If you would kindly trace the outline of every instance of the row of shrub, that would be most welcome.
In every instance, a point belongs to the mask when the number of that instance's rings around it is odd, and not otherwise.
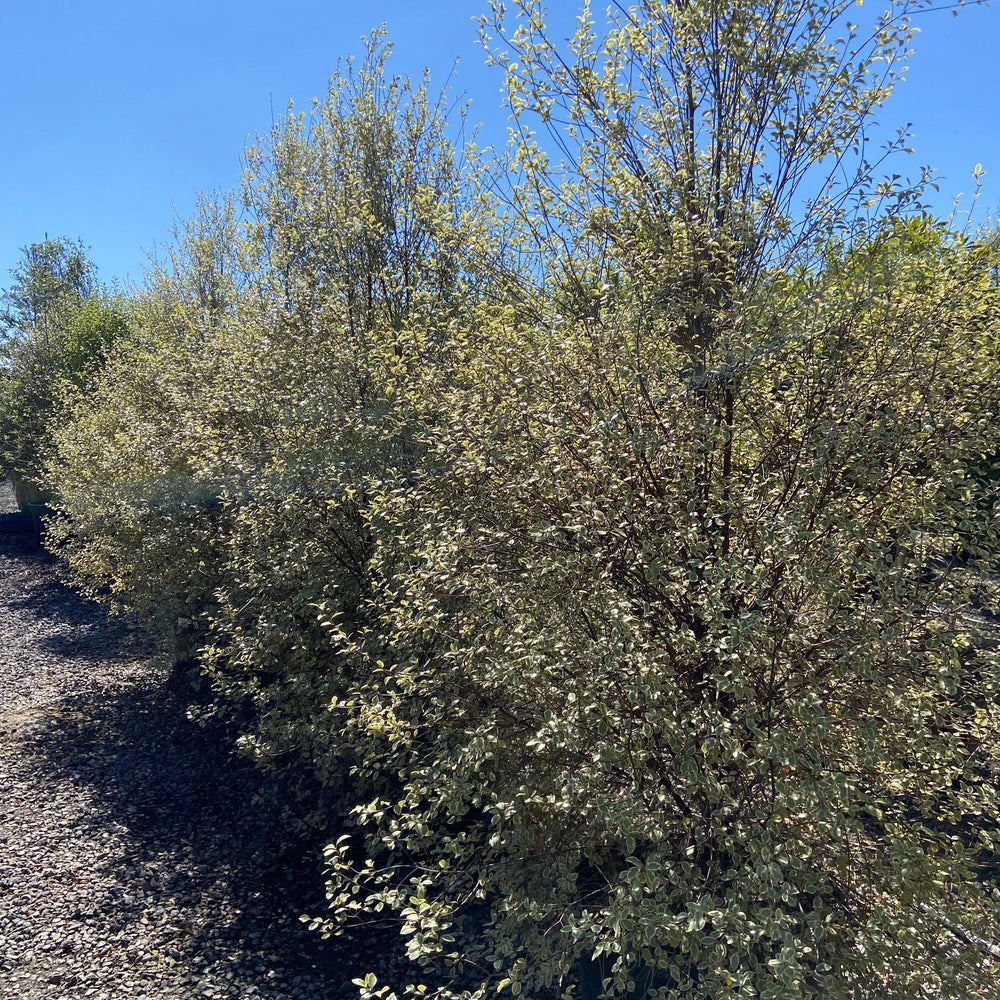
[[[3,367],[4,464],[58,497],[47,535],[82,590],[146,621],[240,721],[242,750],[329,792],[313,820],[338,834],[328,848],[330,912],[314,922],[327,933],[376,913],[398,922],[414,966],[398,973],[414,992],[453,974],[452,991],[727,998],[972,996],[990,978],[998,896],[983,876],[998,817],[997,663],[988,614],[1000,534],[989,467],[1000,406],[993,248],[899,204],[863,221],[818,200],[795,226],[792,194],[753,180],[752,121],[717,122],[706,149],[673,145],[688,119],[669,114],[695,84],[620,84],[644,52],[719,76],[703,50],[709,21],[721,52],[752,36],[762,52],[793,29],[813,38],[836,12],[806,26],[789,4],[761,23],[756,8],[648,4],[599,39],[583,23],[574,56],[559,62],[530,3],[504,62],[517,123],[565,98],[579,145],[559,173],[525,135],[504,167],[522,172],[498,199],[496,165],[454,142],[444,99],[385,71],[389,48],[376,32],[363,62],[345,64],[307,117],[293,112],[247,152],[242,190],[204,201],[169,255],[127,302],[111,300],[66,272],[67,244],[52,257],[60,305],[11,319]],[[803,49],[807,84],[762,61],[725,85],[746,102],[746,74],[778,95],[764,131],[797,107],[797,146],[769,139],[791,166],[863,126],[879,95],[862,74],[840,119],[830,103],[826,49]],[[30,382],[32,421],[10,401]],[[871,59],[899,43],[890,19]]]

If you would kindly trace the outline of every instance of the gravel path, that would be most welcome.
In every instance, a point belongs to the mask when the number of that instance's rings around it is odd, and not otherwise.
[[[282,826],[277,808],[252,804],[260,780],[250,766],[231,757],[224,732],[197,727],[186,719],[186,694],[148,664],[143,640],[59,583],[53,560],[38,549],[4,482],[0,480],[0,998],[23,1000],[180,1000],[212,997],[299,1000],[358,996],[349,979],[371,966],[382,937],[368,933],[361,942],[320,942],[299,919],[300,913],[322,911],[321,884],[316,854],[294,843]]]

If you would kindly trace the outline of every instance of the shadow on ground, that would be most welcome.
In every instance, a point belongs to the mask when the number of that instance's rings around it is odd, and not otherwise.
[[[0,541],[6,547],[15,547],[28,553],[33,552],[42,552],[39,540],[38,524],[30,514],[15,511],[0,513]],[[0,489],[4,485],[0,480]]]
[[[147,656],[153,652],[150,642],[128,621],[112,616],[98,604],[83,597],[60,579],[57,558],[45,549],[30,514],[2,513],[0,517],[0,554],[13,560],[15,564],[32,570],[22,580],[19,592],[6,594],[5,608],[21,613],[22,618],[39,626],[34,632],[40,649],[64,658],[111,658],[121,655]]]
[[[249,984],[262,999],[358,997],[350,979],[383,964],[386,952],[398,944],[398,935],[367,927],[355,940],[324,941],[299,920],[301,914],[322,915],[325,910],[320,839],[309,842],[289,833],[286,815],[292,805],[273,787],[265,805],[253,801],[264,785],[256,767],[232,754],[233,736],[222,723],[194,724],[186,713],[194,692],[179,671],[172,676],[151,667],[147,676],[101,691],[100,663],[121,655],[150,653],[149,642],[126,622],[114,618],[58,580],[54,557],[42,548],[30,515],[0,512],[0,552],[16,575],[3,605],[37,627],[37,647],[67,660],[79,659],[83,693],[69,695],[40,714],[18,745],[40,789],[48,782],[69,781],[85,791],[92,807],[78,831],[88,842],[116,845],[113,850],[95,852],[94,882],[107,888],[77,917],[109,934],[125,934],[141,920],[146,938],[151,923],[157,951],[172,958],[171,970],[186,995],[206,978],[228,986],[222,995],[243,997]]]
[[[75,696],[33,733],[27,751],[37,757],[40,777],[47,772],[85,786],[95,803],[90,834],[108,833],[126,845],[99,875],[115,887],[93,905],[112,932],[125,931],[139,918],[164,924],[163,951],[175,953],[180,965],[211,972],[213,977],[254,983],[260,997],[357,997],[351,978],[372,968],[372,936],[363,950],[357,942],[324,942],[298,919],[302,913],[322,914],[324,905],[319,846],[289,836],[279,799],[265,805],[252,802],[262,780],[256,768],[232,755],[223,725],[197,726],[186,718],[186,698],[179,682],[150,676],[150,681],[117,696]]]

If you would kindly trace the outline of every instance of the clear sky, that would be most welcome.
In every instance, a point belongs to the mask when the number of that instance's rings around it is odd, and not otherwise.
[[[505,136],[498,70],[485,68],[472,18],[485,8],[485,0],[295,0],[266,4],[256,0],[175,0],[171,3],[115,0],[7,0],[0,5],[0,283],[3,288],[23,246],[49,234],[83,238],[103,278],[140,278],[148,250],[168,238],[173,219],[190,214],[196,191],[233,187],[239,179],[241,153],[248,136],[265,131],[291,98],[305,106],[310,97],[324,94],[338,56],[361,50],[360,37],[383,20],[396,47],[391,67],[414,76],[429,65],[434,83],[443,84],[456,57],[461,60],[453,85],[472,99],[472,120],[484,122],[483,140],[502,142]],[[892,168],[907,175],[927,163],[945,174],[935,208],[946,215],[956,194],[972,191],[971,172],[978,162],[987,170],[979,215],[1000,205],[1000,11],[969,7],[956,19],[946,10],[922,16],[909,78],[879,117],[883,127],[913,124],[915,155]],[[570,0],[551,0],[550,6],[565,16],[575,4]]]

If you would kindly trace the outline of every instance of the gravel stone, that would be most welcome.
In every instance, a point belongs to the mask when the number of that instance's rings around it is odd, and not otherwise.
[[[111,619],[59,581],[56,561],[38,545],[31,519],[16,512],[9,486],[0,479],[0,998],[27,1000],[92,997],[102,1000],[183,1000],[190,997],[275,1000],[336,1000],[359,995],[350,979],[382,964],[399,939],[380,929],[366,929],[353,939],[324,942],[299,920],[302,913],[323,913],[323,892],[319,848],[295,839],[281,823],[279,806],[255,803],[261,776],[231,752],[233,738],[222,726],[202,728],[187,719],[189,692],[182,681],[152,664],[149,641],[123,621]]]

